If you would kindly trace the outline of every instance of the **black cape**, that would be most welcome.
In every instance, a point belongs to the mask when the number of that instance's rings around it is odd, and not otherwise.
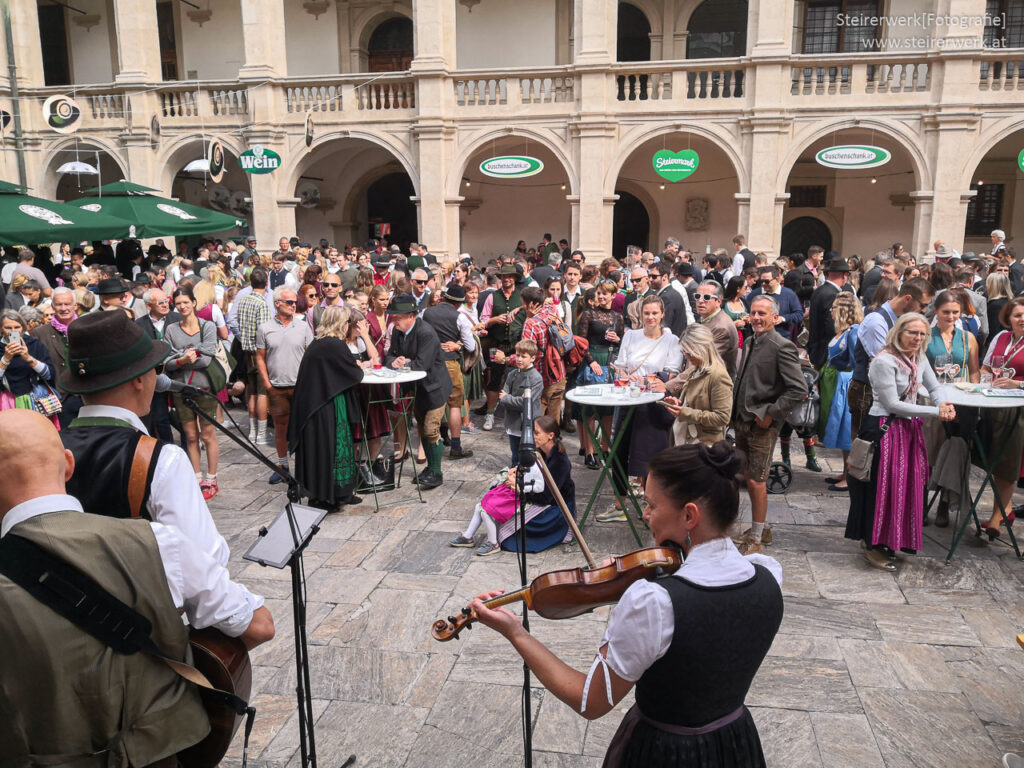
[[[351,495],[355,487],[338,488],[335,484],[333,471],[336,445],[336,418],[333,400],[339,393],[354,394],[356,386],[362,381],[363,371],[345,342],[334,338],[322,338],[314,341],[305,351],[297,376],[288,429],[289,449],[295,453],[295,475],[305,494],[312,501],[324,502],[332,506]],[[346,396],[349,424],[360,422],[359,397]]]

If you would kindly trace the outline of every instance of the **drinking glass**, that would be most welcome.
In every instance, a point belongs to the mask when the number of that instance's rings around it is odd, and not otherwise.
[[[942,383],[948,383],[948,375],[952,359],[950,355],[940,355],[935,357],[935,371]]]

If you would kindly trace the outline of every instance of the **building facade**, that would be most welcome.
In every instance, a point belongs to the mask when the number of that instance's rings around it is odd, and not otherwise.
[[[296,232],[305,240],[360,243],[384,225],[394,241],[419,240],[441,257],[467,251],[484,259],[512,249],[520,238],[534,245],[546,231],[599,259],[634,243],[656,249],[671,234],[692,250],[725,246],[740,231],[755,250],[791,253],[813,243],[864,256],[897,242],[921,257],[937,238],[966,250],[987,251],[992,228],[1024,233],[1024,110],[1024,0],[630,0],[392,0],[200,0],[190,3],[150,0],[9,0],[13,43],[0,79],[0,106],[18,118],[4,129],[2,179],[19,182],[19,154],[24,160],[25,183],[41,196],[71,201],[98,179],[56,170],[73,158],[96,166],[102,184],[125,178],[185,200],[246,214],[263,247]],[[888,151],[888,163],[869,169],[833,169],[815,162],[818,151],[839,145],[868,145]],[[69,96],[82,110],[77,131],[58,134],[46,123],[42,102],[54,95]],[[544,170],[526,178],[495,178],[480,172],[481,162],[506,155],[536,157]],[[185,169],[215,138],[225,146],[227,172],[219,183]],[[265,174],[245,173],[237,157],[256,146],[280,155],[280,168]],[[686,173],[658,175],[656,158],[681,161]]]

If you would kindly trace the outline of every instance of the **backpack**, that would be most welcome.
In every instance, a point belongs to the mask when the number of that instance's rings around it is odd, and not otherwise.
[[[564,357],[576,347],[576,338],[573,334],[571,329],[560,316],[555,315],[547,322],[548,342],[548,347],[553,347],[560,356]]]
[[[805,398],[789,415],[786,420],[789,424],[798,429],[813,427],[817,425],[820,412],[820,397],[817,386],[818,374],[811,368],[803,367],[802,371],[807,387],[807,394]]]

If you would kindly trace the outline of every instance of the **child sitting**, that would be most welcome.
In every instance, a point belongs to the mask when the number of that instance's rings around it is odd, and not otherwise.
[[[509,437],[511,456],[510,466],[515,467],[518,463],[518,451],[522,433],[522,422],[525,403],[524,392],[529,388],[533,418],[542,414],[541,397],[543,386],[542,376],[534,367],[538,352],[535,342],[524,338],[515,345],[514,368],[509,368],[499,396],[499,402],[504,406],[506,433]]]

